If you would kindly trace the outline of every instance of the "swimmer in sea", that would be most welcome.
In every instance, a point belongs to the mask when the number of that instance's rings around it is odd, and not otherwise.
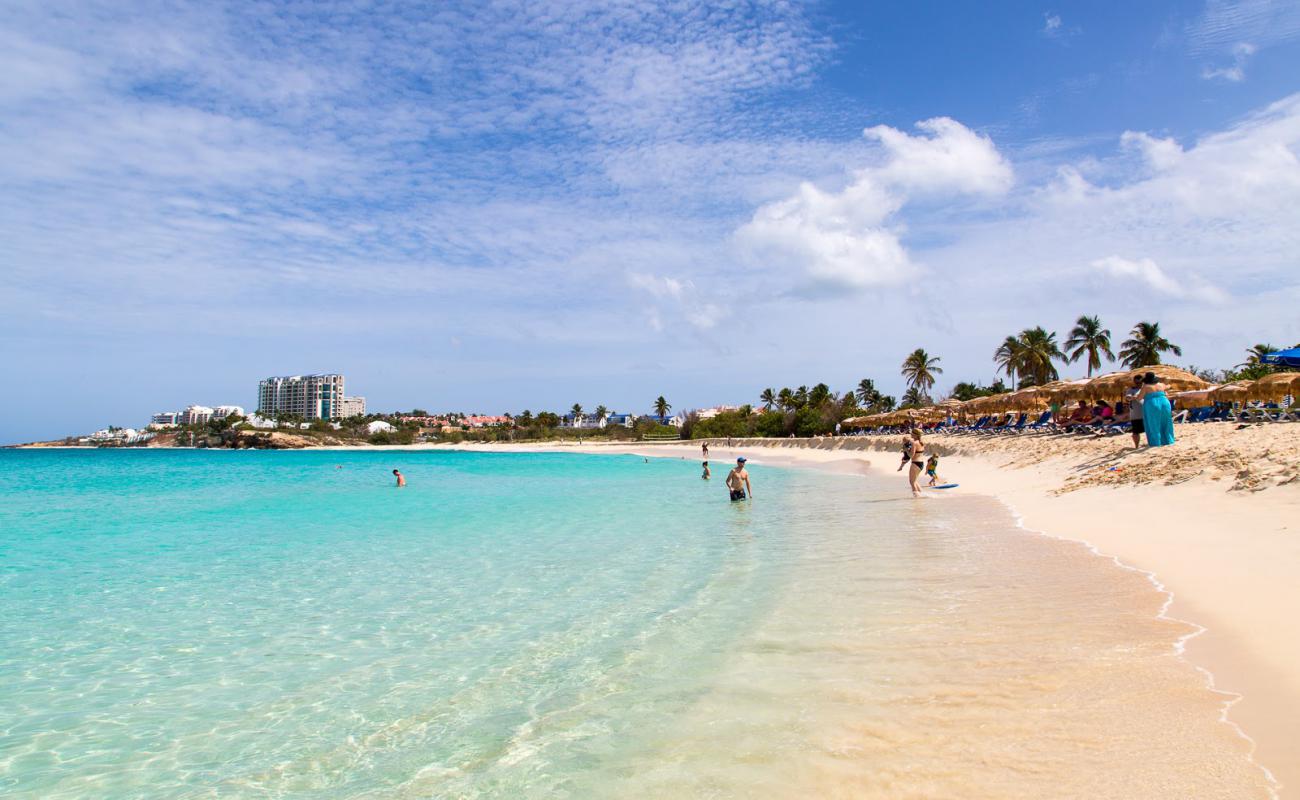
[[[406,486],[406,481],[404,477],[398,469],[393,469],[392,471],[394,476],[396,476],[396,487],[399,488]]]
[[[711,473],[709,463],[706,459],[703,463],[703,471],[701,477],[704,480],[709,480],[711,477]]]

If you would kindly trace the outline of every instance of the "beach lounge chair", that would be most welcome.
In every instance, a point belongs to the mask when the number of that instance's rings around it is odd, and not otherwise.
[[[1207,422],[1229,421],[1233,415],[1233,408],[1229,405],[1222,405],[1214,408],[1211,413],[1206,416],[1202,421]]]
[[[1021,433],[1025,428],[1028,416],[1028,413],[1021,413],[1014,424],[1004,427],[1003,431],[1008,432]]]
[[[1038,419],[1026,428],[1026,432],[1037,431],[1055,426],[1052,420],[1053,413],[1051,410],[1043,411]]]
[[[952,432],[956,434],[966,434],[979,429],[989,421],[990,417],[986,415],[969,425],[955,427]]]

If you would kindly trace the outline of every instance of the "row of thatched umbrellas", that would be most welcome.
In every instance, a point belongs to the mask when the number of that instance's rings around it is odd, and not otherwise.
[[[1289,395],[1293,397],[1300,395],[1300,372],[1273,373],[1254,381],[1239,381],[1216,386],[1185,370],[1165,365],[1157,365],[1134,370],[1115,372],[1089,379],[1060,381],[966,401],[949,399],[927,408],[903,410],[846,419],[842,423],[849,427],[880,427],[901,424],[911,421],[926,422],[1000,412],[1030,412],[1043,410],[1053,403],[1063,404],[1079,400],[1116,402],[1123,400],[1125,391],[1133,385],[1133,378],[1152,371],[1167,387],[1180,408],[1197,408],[1220,402],[1277,401]]]

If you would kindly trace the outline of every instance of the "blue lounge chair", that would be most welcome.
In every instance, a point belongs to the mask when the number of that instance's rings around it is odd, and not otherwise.
[[[1026,431],[1037,431],[1047,427],[1055,426],[1052,420],[1053,413],[1050,409],[1042,413],[1038,419],[1027,427]]]

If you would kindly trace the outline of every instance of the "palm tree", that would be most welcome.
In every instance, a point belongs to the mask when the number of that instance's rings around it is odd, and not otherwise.
[[[1015,336],[1007,336],[1003,343],[995,350],[994,361],[1008,376],[1014,385],[1015,378],[1020,362],[1021,340]]]
[[[931,404],[931,398],[916,386],[912,386],[906,391],[902,397],[902,405],[922,406]]]
[[[771,411],[774,406],[778,401],[776,392],[771,388],[765,388],[760,395],[760,399],[766,411]]]
[[[808,404],[809,391],[807,385],[800,385],[795,391],[793,395],[793,403],[796,408],[802,408]]]
[[[811,406],[815,408],[819,408],[826,404],[831,398],[832,394],[829,386],[824,383],[819,383],[812,388],[808,394],[808,401]]]
[[[927,393],[934,386],[936,374],[942,374],[943,370],[937,366],[940,359],[936,357],[931,357],[921,348],[917,348],[904,361],[901,368],[901,374],[911,387],[920,389],[922,393]]]
[[[1270,344],[1257,344],[1247,350],[1247,359],[1244,363],[1236,365],[1239,368],[1251,367],[1262,364],[1262,357],[1278,351],[1280,349]]]
[[[606,419],[610,413],[608,409],[603,404],[597,406],[594,413],[597,421],[599,421]]]
[[[1102,354],[1110,361],[1114,361],[1115,357],[1111,349],[1110,330],[1103,328],[1098,316],[1084,316],[1079,317],[1064,346],[1068,352],[1068,363],[1073,363],[1086,355],[1087,376],[1090,377],[1095,369],[1100,369]]]
[[[794,406],[794,396],[791,390],[787,387],[783,387],[778,394],[778,405],[784,410],[791,410]]]
[[[1056,379],[1060,376],[1052,362],[1057,359],[1065,361],[1065,356],[1057,345],[1055,332],[1048,332],[1040,326],[1022,331],[1018,338],[1021,346],[1018,355],[1017,371],[1021,376],[1021,383],[1029,381],[1028,385],[1041,385]]]
[[[666,418],[667,413],[671,410],[672,407],[661,394],[654,402],[653,406],[655,411],[661,422]]]
[[[1131,338],[1124,342],[1119,355],[1122,364],[1130,369],[1161,364],[1161,353],[1170,352],[1182,356],[1181,348],[1173,344],[1161,335],[1159,323],[1147,322],[1143,321],[1136,324],[1131,332]]]
[[[581,405],[575,402],[571,409],[572,416],[575,427],[577,426],[583,414],[583,409]]]
[[[872,379],[866,378],[861,380],[853,394],[854,394],[863,408],[871,408],[879,404],[882,395],[876,388]]]

